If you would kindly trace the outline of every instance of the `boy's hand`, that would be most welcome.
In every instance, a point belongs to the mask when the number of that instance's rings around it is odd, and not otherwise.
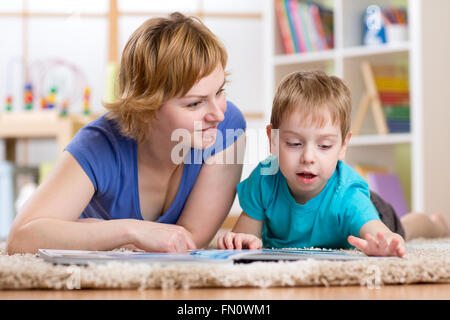
[[[255,236],[255,235],[243,233],[236,233],[229,231],[223,235],[218,237],[218,249],[236,249],[238,250],[243,249],[262,249],[262,240]]]
[[[364,253],[369,256],[394,256],[403,257],[406,250],[405,245],[403,239],[396,237],[393,233],[384,235],[386,234],[379,232],[377,234],[377,238],[368,233],[365,236],[365,240],[354,236],[348,236],[348,242],[359,249]]]

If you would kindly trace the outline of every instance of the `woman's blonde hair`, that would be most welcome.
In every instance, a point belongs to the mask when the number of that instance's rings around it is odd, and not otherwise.
[[[337,77],[328,75],[322,71],[304,71],[291,73],[283,78],[276,91],[272,106],[271,123],[272,128],[277,129],[279,128],[284,118],[294,111],[300,112],[303,121],[310,121],[319,127],[324,126],[330,117],[333,125],[339,124],[343,142],[350,130],[351,120],[351,94],[349,89],[343,81]]]
[[[128,137],[141,141],[145,139],[151,122],[155,117],[160,106],[173,97],[185,95],[198,80],[208,75],[220,64],[225,69],[227,61],[227,54],[223,45],[215,35],[199,20],[193,17],[187,17],[177,12],[172,14],[167,18],[153,18],[146,21],[132,34],[123,50],[119,74],[119,97],[117,101],[103,104],[109,111],[108,118],[115,119],[119,124],[121,133]]]

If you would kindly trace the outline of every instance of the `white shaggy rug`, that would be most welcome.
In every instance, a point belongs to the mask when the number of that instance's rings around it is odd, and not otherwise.
[[[450,238],[428,240],[416,239],[407,243],[407,253],[403,259],[385,259],[350,261],[318,261],[312,260],[292,262],[260,262],[249,264],[225,265],[210,264],[184,265],[179,264],[170,266],[119,263],[110,263],[103,265],[93,265],[85,267],[53,265],[31,254],[6,255],[4,242],[0,244],[0,289],[54,289],[117,288],[126,289],[212,287],[280,287],[303,286],[334,286],[357,285],[373,287],[391,284],[400,284],[450,282]]]

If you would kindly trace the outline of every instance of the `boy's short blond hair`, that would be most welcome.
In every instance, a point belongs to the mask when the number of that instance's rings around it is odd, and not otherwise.
[[[153,18],[146,21],[132,34],[123,50],[119,74],[119,97],[117,102],[103,104],[110,111],[108,117],[116,120],[119,124],[122,134],[142,142],[145,139],[152,119],[154,119],[159,108],[167,101],[172,98],[185,95],[199,79],[210,74],[220,63],[225,70],[227,59],[227,54],[223,45],[215,35],[199,20],[193,17],[187,17],[177,12],[172,14],[167,18]]]
[[[272,128],[277,129],[279,128],[284,118],[294,111],[300,112],[304,121],[311,121],[319,127],[325,126],[329,114],[333,125],[337,124],[341,127],[342,142],[350,131],[351,119],[351,94],[349,89],[342,80],[335,76],[329,76],[322,71],[303,71],[289,74],[283,78],[276,91],[272,106],[271,123]]]

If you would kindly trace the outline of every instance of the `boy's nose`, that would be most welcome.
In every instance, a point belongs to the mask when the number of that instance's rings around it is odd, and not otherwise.
[[[303,150],[302,154],[301,155],[301,159],[300,159],[303,164],[312,164],[315,162],[315,158],[314,151],[312,147],[306,146]]]

